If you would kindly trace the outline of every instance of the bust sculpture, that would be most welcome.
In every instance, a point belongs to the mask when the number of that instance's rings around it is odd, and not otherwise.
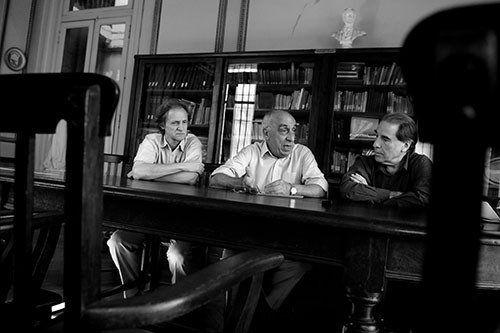
[[[338,32],[334,32],[331,36],[340,42],[342,48],[352,48],[352,42],[358,37],[366,35],[366,32],[360,30],[354,29],[354,23],[356,18],[356,14],[353,8],[346,8],[342,14],[342,18],[344,23],[344,27],[340,30]]]

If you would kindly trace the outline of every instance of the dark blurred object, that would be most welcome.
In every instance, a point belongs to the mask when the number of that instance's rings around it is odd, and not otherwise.
[[[436,13],[417,24],[407,37],[402,50],[402,66],[409,93],[413,99],[420,131],[420,140],[434,144],[434,160],[432,196],[428,222],[428,240],[424,269],[424,299],[425,305],[422,309],[423,320],[421,330],[427,332],[475,331],[476,319],[474,294],[479,245],[482,192],[485,158],[487,147],[498,145],[500,141],[497,127],[500,122],[498,76],[498,44],[500,3],[453,8]]]

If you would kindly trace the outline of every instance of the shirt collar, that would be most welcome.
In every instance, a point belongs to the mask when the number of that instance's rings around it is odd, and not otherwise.
[[[261,147],[260,157],[263,158],[267,155],[273,158],[282,160],[286,159],[290,159],[292,154],[296,147],[296,143],[293,147],[292,151],[288,156],[281,158],[279,158],[272,154],[272,153],[269,149],[266,142],[264,141],[263,141],[259,143]]]
[[[161,148],[164,149],[168,147],[169,147],[172,152],[174,151],[170,146],[167,141],[165,135],[162,135],[162,139]],[[177,147],[178,148],[179,148],[181,152],[183,152],[185,151],[185,147],[187,143],[187,134],[186,137],[181,141]]]
[[[400,167],[396,173],[403,169],[408,170],[409,162],[409,155],[412,153],[408,152],[407,152],[400,162]],[[383,171],[385,174],[385,166],[382,164],[379,165],[379,170]]]
[[[407,152],[403,158],[400,163],[400,167],[399,170],[403,169],[408,170],[409,160],[409,155],[412,153],[408,152]]]

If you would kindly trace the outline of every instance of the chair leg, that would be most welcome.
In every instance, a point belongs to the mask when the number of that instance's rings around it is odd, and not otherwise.
[[[147,283],[149,281],[149,289],[152,290],[156,289],[160,284],[162,267],[163,263],[163,256],[161,244],[161,237],[154,235],[148,235],[146,242],[145,249],[143,253],[141,272],[140,278]],[[147,286],[143,285],[142,287],[144,288]]]
[[[8,234],[3,234],[2,237],[3,244],[4,246],[0,255],[0,299],[3,303],[6,299],[12,284],[13,256],[13,243],[12,236],[9,232]]]
[[[249,330],[256,307],[261,293],[264,273],[253,275],[252,279],[248,279],[239,284],[239,286],[234,288],[228,292],[228,300],[226,305],[224,331],[225,332],[245,333]],[[232,293],[236,293],[236,295],[232,295]]]
[[[57,245],[60,235],[62,224],[62,217],[55,217],[54,222],[40,229],[35,247],[33,251],[34,257],[38,259],[34,264],[33,273],[33,282],[36,289],[40,289],[46,275],[48,268],[56,250]]]

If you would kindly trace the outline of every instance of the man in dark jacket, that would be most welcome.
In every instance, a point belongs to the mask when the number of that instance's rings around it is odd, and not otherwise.
[[[404,113],[389,113],[382,118],[376,130],[377,137],[373,144],[374,153],[367,156],[359,156],[351,168],[343,175],[340,186],[340,197],[355,201],[363,201],[375,204],[403,206],[425,206],[429,203],[432,167],[432,162],[427,156],[414,152],[418,132],[417,126],[413,119]]]

